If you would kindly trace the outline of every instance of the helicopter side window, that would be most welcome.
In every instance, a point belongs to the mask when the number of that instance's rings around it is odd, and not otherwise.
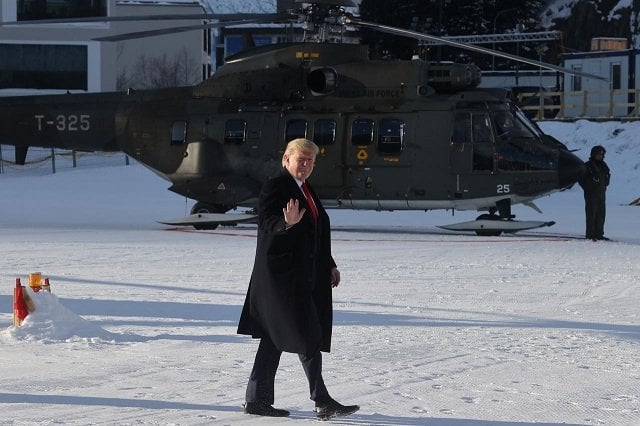
[[[314,126],[314,130],[313,141],[319,146],[331,145],[335,143],[337,124],[335,120],[327,119],[321,119],[315,121]]]
[[[287,143],[294,139],[301,138],[306,138],[307,134],[308,124],[306,120],[302,119],[294,119],[288,121],[286,125],[285,138]]]
[[[473,148],[473,170],[478,171],[492,171],[494,167],[494,147],[492,135],[491,122],[489,115],[484,113],[473,113],[471,116],[472,126]]]
[[[171,134],[171,145],[180,145],[184,144],[186,140],[187,130],[187,121],[176,121],[172,123]]]
[[[398,154],[403,150],[404,144],[404,129],[405,125],[403,121],[396,119],[382,119],[379,124],[378,131],[378,151],[383,154]]]
[[[372,144],[374,140],[374,121],[367,119],[357,119],[352,122],[351,131],[351,141],[353,145],[363,146]]]
[[[241,144],[245,142],[246,138],[247,122],[242,119],[231,119],[226,121],[225,128],[224,142],[226,143]]]
[[[457,113],[455,116],[454,128],[451,140],[452,144],[464,144],[471,143],[471,114],[464,112],[466,113]]]
[[[490,120],[488,115],[484,114],[473,114],[472,117],[473,132],[472,134],[474,143],[492,143],[492,134]]]

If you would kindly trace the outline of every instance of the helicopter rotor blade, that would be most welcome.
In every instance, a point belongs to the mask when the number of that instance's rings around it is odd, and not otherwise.
[[[253,19],[243,19],[232,21],[222,21],[205,24],[164,28],[160,29],[125,33],[115,35],[92,38],[93,41],[109,42],[129,40],[157,36],[177,33],[198,30],[220,27],[221,26],[229,26],[246,24],[288,21],[291,15],[287,14],[277,14],[268,16],[262,15],[261,17]],[[279,19],[274,20],[272,16],[277,16]]]
[[[443,44],[463,49],[513,60],[535,66],[573,75],[607,81],[609,79],[596,75],[578,71],[539,61],[526,58],[495,50],[461,42],[418,32],[365,21],[345,16],[344,23],[369,28],[382,32],[402,36],[413,38],[420,40],[436,41]]]
[[[122,22],[153,21],[188,20],[214,20],[223,22],[250,19],[257,19],[271,22],[293,17],[291,14],[279,13],[273,14],[253,13],[212,14],[208,13],[200,14],[170,14],[148,15],[114,16],[75,18],[29,20],[22,21],[0,22],[0,26],[13,26],[51,24],[70,24],[93,23]]]

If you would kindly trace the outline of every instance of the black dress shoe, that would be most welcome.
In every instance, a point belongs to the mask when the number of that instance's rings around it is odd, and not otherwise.
[[[246,402],[244,406],[244,414],[250,414],[263,416],[274,417],[286,417],[290,415],[289,411],[282,409],[277,409],[269,405],[263,403],[255,402]]]
[[[361,408],[357,405],[351,405],[345,406],[341,404],[334,400],[330,400],[332,401],[326,403],[316,404],[316,409],[315,409],[317,418],[321,420],[326,420],[330,419],[334,417],[342,416],[346,416],[356,412]]]

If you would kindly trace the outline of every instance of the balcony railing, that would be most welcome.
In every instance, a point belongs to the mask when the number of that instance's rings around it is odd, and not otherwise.
[[[518,95],[516,101],[527,115],[536,120],[567,120],[582,119],[603,120],[607,119],[624,120],[635,120],[640,119],[640,89],[627,89],[601,90],[592,89],[568,92],[564,91],[523,92]]]

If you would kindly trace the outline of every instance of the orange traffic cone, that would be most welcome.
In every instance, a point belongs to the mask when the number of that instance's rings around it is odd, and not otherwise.
[[[14,301],[13,305],[14,311],[13,323],[16,327],[21,325],[23,320],[26,318],[29,312],[24,298],[22,286],[20,280],[20,278],[16,278],[16,286],[14,290]]]

